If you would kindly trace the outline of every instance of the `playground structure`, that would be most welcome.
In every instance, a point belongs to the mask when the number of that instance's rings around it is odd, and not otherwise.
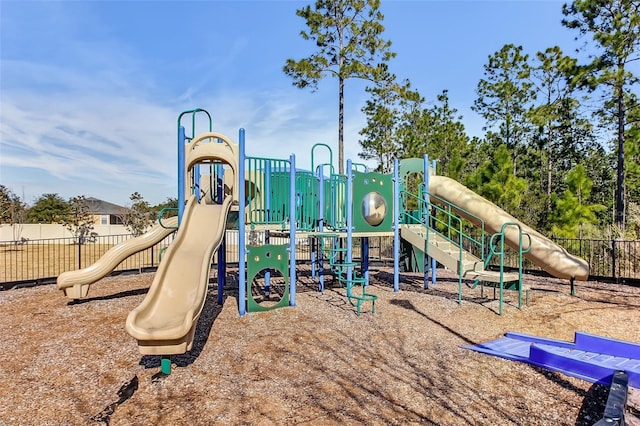
[[[91,267],[59,275],[58,285],[70,299],[86,298],[90,284],[105,276],[124,258],[153,244],[178,228],[176,237],[164,255],[149,291],[143,302],[127,318],[126,329],[137,340],[141,354],[163,355],[162,371],[171,371],[167,356],[186,352],[191,349],[196,324],[204,306],[213,254],[217,252],[218,303],[222,303],[226,274],[226,229],[238,228],[238,314],[296,305],[296,235],[304,234],[313,240],[311,270],[320,292],[325,290],[325,276],[330,273],[345,289],[345,295],[358,314],[370,302],[373,313],[377,297],[368,288],[368,262],[369,236],[394,236],[394,291],[399,291],[400,269],[423,271],[425,288],[436,281],[436,263],[456,272],[459,278],[458,301],[462,301],[463,279],[472,279],[475,286],[491,285],[499,289],[501,314],[504,290],[516,290],[520,308],[523,296],[522,259],[528,258],[554,276],[571,280],[587,280],[588,265],[497,207],[453,180],[436,175],[435,165],[428,158],[395,160],[393,174],[376,173],[348,160],[345,175],[335,174],[331,150],[326,144],[314,144],[311,154],[311,170],[297,170],[294,154],[287,160],[245,156],[245,131],[240,128],[237,145],[224,135],[212,131],[211,115],[201,108],[181,113],[178,120],[178,217],[162,221],[147,234],[114,247]],[[508,247],[517,253],[519,264],[518,272],[505,272],[504,257]],[[289,245],[273,245],[268,242],[273,232],[289,237]],[[196,115],[208,118],[208,131],[196,134]],[[260,244],[247,244],[247,232],[261,233]],[[191,131],[188,136],[182,121],[185,116],[191,116]],[[329,159],[316,163],[317,151],[325,149]],[[353,245],[354,238],[360,238],[361,244],[358,263]]]

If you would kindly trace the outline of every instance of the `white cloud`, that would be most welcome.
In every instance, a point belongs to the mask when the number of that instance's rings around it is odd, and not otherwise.
[[[133,191],[148,192],[155,199],[172,195],[156,193],[155,186],[163,188],[175,180],[175,116],[172,105],[161,106],[137,94],[125,91],[113,90],[112,82],[101,83],[88,78],[84,74],[50,66],[40,67],[36,64],[16,62],[2,66],[12,74],[35,75],[48,75],[50,84],[47,90],[30,90],[25,88],[3,89],[1,104],[2,108],[2,140],[0,165],[3,169],[2,182],[8,186],[24,186],[24,182],[29,182],[28,174],[38,170],[49,180],[38,184],[38,188],[47,188],[42,192],[56,192],[68,197],[79,194],[69,193],[68,189],[76,189],[79,181],[83,182],[83,195],[100,197],[102,193],[114,196],[121,192],[116,201],[121,203]],[[28,190],[32,197],[40,195]]]
[[[27,186],[27,202],[43,193],[55,192],[67,197],[82,194],[125,204],[133,191],[138,191],[154,204],[176,194],[176,118],[181,108],[174,104],[162,105],[135,90],[112,90],[114,79],[101,83],[73,70],[46,65],[41,67],[34,63],[14,62],[5,66],[11,73],[37,76],[48,74],[50,85],[46,92],[22,88],[3,90],[2,103],[2,154],[0,164],[4,170],[1,182],[20,194],[20,186]],[[250,156],[287,159],[294,152],[298,168],[311,168],[311,147],[318,142],[327,143],[334,151],[334,161],[337,166],[337,112],[313,101],[314,96],[300,96],[298,92],[273,90],[256,93],[237,91],[212,97],[192,100],[198,105],[206,107],[213,116],[213,128],[237,141],[238,129],[244,127],[247,133],[246,153]],[[358,131],[363,125],[352,119],[348,121],[345,131],[345,157],[358,161]],[[44,181],[33,183],[24,177],[35,170],[47,177]],[[133,83],[111,70],[120,87],[133,87]],[[359,117],[359,112],[353,111],[348,116]],[[198,131],[208,130],[203,125]]]
[[[201,55],[178,71],[174,67],[168,71],[148,65],[166,62],[166,56],[150,59],[136,52],[125,42],[109,36],[109,26],[100,27],[100,20],[89,7],[78,17],[66,15],[66,25],[49,26],[41,33],[29,32],[28,43],[12,45],[10,58],[4,49],[1,63],[0,182],[30,202],[43,193],[58,193],[66,198],[78,195],[91,196],[126,205],[130,193],[138,191],[153,205],[176,193],[176,118],[181,111],[198,107],[206,108],[213,116],[213,128],[237,141],[238,129],[244,127],[247,133],[246,155],[288,159],[293,152],[299,168],[311,168],[311,147],[318,142],[330,144],[337,165],[337,106],[333,84],[317,93],[295,89],[286,81],[284,90],[279,65],[273,89],[269,87],[269,72],[259,84],[246,86],[239,90],[232,83],[234,74],[243,73],[242,67],[238,68],[238,58],[247,53],[249,38],[237,36],[223,48],[214,49],[213,55]],[[345,157],[358,161],[358,130],[364,125],[357,105],[346,112]],[[46,10],[44,21],[58,22],[54,18],[60,11],[53,7]],[[43,43],[51,49],[40,47],[36,55],[23,54],[29,46],[38,47]],[[3,38],[18,43],[17,33],[8,33],[3,27]],[[90,36],[82,37],[86,18],[91,26]],[[181,77],[167,86],[169,75]],[[197,130],[206,130],[200,119]],[[217,46],[225,40],[216,40]]]

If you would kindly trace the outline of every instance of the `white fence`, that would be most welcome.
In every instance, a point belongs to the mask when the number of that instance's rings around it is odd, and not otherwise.
[[[31,240],[66,238],[74,237],[63,225],[57,224],[18,224],[12,225],[3,223],[0,227],[0,241],[18,241],[24,238]],[[94,225],[93,231],[100,236],[117,235],[130,234],[124,225]]]

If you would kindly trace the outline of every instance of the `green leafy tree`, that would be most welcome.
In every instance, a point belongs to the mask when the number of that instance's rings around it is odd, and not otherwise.
[[[171,217],[179,215],[177,210],[178,206],[178,202],[177,198],[172,197],[168,197],[164,202],[157,205],[152,209],[158,213],[164,209],[171,209],[167,210],[163,213],[163,217]]]
[[[26,215],[26,204],[14,193],[10,189],[3,185],[0,185],[0,224],[11,224],[20,223],[20,221],[24,220]]]
[[[12,208],[13,200],[15,196],[12,191],[3,185],[0,185],[0,224],[11,223],[12,214],[11,213]]]
[[[19,197],[6,187],[4,185],[0,185],[0,225],[4,224],[8,224],[12,227],[13,239],[16,243],[21,240],[22,226],[26,219],[27,208],[25,203]]]
[[[546,175],[546,179],[541,179],[541,186],[550,198],[553,186],[554,166],[558,151],[562,145],[562,136],[559,132],[563,106],[572,104],[566,101],[572,94],[568,73],[575,66],[576,60],[564,55],[559,47],[554,46],[536,54],[537,64],[532,68],[531,75],[535,89],[541,102],[533,107],[530,113],[531,120],[537,128],[536,134],[541,156],[545,171],[541,173],[541,177]]]
[[[389,77],[385,63],[395,56],[389,49],[392,43],[381,38],[384,28],[382,24],[384,16],[379,10],[380,0],[316,0],[314,8],[310,6],[297,10],[296,14],[304,19],[308,28],[300,33],[303,39],[313,41],[317,48],[317,52],[308,57],[299,60],[287,59],[283,71],[293,79],[293,84],[300,88],[309,87],[316,91],[319,80],[328,75],[337,77],[339,106],[338,123],[338,150],[339,172],[344,173],[344,90],[345,80],[351,78],[365,79],[377,83]]]
[[[96,234],[92,232],[94,228],[93,217],[90,211],[89,205],[87,204],[85,196],[77,196],[71,198],[68,203],[68,208],[67,213],[62,219],[62,223],[68,231],[69,230],[80,245],[94,241]]]
[[[626,200],[640,206],[640,106],[638,97],[633,94],[629,94],[628,104],[633,106],[629,108],[628,121],[629,125],[625,132],[625,182]],[[627,209],[628,213],[632,209]],[[637,211],[637,207],[634,211]]]
[[[448,91],[444,90],[437,98],[438,102],[429,110],[435,123],[428,140],[428,148],[426,151],[431,157],[438,160],[438,173],[452,178],[457,180],[461,179],[464,168],[469,147],[469,138],[465,131],[464,126],[461,121],[463,116],[458,115],[456,109],[451,107],[449,103]]]
[[[392,170],[394,159],[407,154],[405,149],[400,141],[401,136],[399,134],[404,118],[411,113],[406,112],[419,107],[424,100],[417,92],[410,89],[410,84],[407,80],[401,86],[390,80],[386,85],[366,88],[371,96],[362,109],[367,118],[367,125],[359,133],[365,138],[359,141],[363,151],[358,155],[365,160],[375,159],[378,163],[377,171],[388,173]]]
[[[632,92],[632,88],[640,82],[638,76],[633,74],[631,64],[640,59],[640,0],[576,0],[569,4],[564,4],[562,11],[566,18],[561,21],[566,27],[578,30],[581,36],[591,35],[594,48],[588,51],[597,53],[590,55],[591,63],[576,68],[575,81],[593,90],[603,89],[602,106],[599,112],[602,117],[609,120],[615,129],[617,154],[615,218],[616,225],[624,231],[625,221],[625,143],[626,129],[630,124],[628,120],[629,108],[632,104],[625,102],[628,98],[627,94]],[[584,45],[585,50],[589,44]]]
[[[129,208],[129,212],[126,216],[124,221],[125,223],[125,227],[135,236],[142,235],[153,221],[153,210],[149,204],[140,193],[135,192],[128,197],[131,201],[131,205]]]
[[[380,170],[387,173],[391,170],[394,158],[407,157],[421,157],[426,154],[430,157],[439,161],[439,173],[456,179],[460,179],[465,163],[469,140],[455,108],[450,107],[447,90],[443,91],[437,98],[437,102],[431,108],[424,108],[424,99],[417,91],[411,90],[408,80],[401,87],[368,89],[373,94],[363,109],[367,117],[367,126],[359,133],[367,138],[359,141],[364,151],[360,154],[361,158],[378,160]]]
[[[464,182],[466,186],[508,212],[517,217],[522,217],[522,205],[527,189],[527,183],[525,179],[517,176],[513,173],[512,160],[512,155],[506,145],[502,144],[492,154],[492,158],[487,160],[473,173],[467,176]]]
[[[555,210],[552,220],[553,224],[552,229],[553,234],[560,237],[569,238],[584,238],[593,234],[594,227],[598,222],[596,213],[607,208],[600,204],[589,204],[592,186],[592,182],[587,173],[585,167],[581,165],[577,165],[566,177],[567,189],[564,193],[557,201],[555,206]]]
[[[605,210],[595,212],[598,218],[598,222],[604,225],[612,225],[615,221],[615,186],[616,182],[615,171],[616,157],[615,153],[608,150],[601,146],[589,150],[583,163],[588,165],[587,172],[592,182],[591,194],[588,203],[599,204],[606,206]],[[561,194],[567,189],[566,176],[563,182],[562,190],[555,191],[557,194]],[[609,238],[611,234],[606,232],[603,237]]]
[[[461,119],[456,110],[449,105],[448,93],[445,89],[438,97],[434,105],[428,108],[413,108],[405,112],[398,134],[406,157],[421,157],[425,154],[438,161],[438,173],[456,179],[460,179],[465,163],[469,139],[465,132]]]
[[[521,157],[518,169],[523,171],[520,175],[525,176],[530,182],[539,181],[539,192],[546,200],[546,214],[542,214],[540,219],[548,218],[552,207],[551,201],[552,193],[563,192],[564,176],[576,164],[584,160],[587,150],[596,145],[594,128],[590,121],[582,116],[581,105],[578,99],[575,85],[571,84],[572,76],[577,60],[565,55],[557,45],[536,54],[535,62],[532,66],[531,77],[537,96],[528,115],[535,129],[530,150],[526,157]]]
[[[531,70],[528,61],[528,55],[523,53],[523,47],[507,44],[500,50],[489,56],[489,61],[484,67],[484,76],[477,85],[477,98],[471,108],[487,121],[487,129],[499,128],[497,133],[490,129],[490,136],[496,138],[510,149],[521,146],[525,141],[525,136],[529,130],[529,122],[527,118],[527,112],[531,103],[535,96],[535,92],[529,79]]]
[[[48,193],[40,196],[35,202],[33,206],[29,209],[27,217],[28,222],[33,223],[62,223],[68,214],[70,208],[69,203],[57,194],[55,193]]]

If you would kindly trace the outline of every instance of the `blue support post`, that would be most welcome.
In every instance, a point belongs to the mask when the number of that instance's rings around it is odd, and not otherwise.
[[[429,203],[430,202],[429,195],[429,157],[425,153],[424,157],[423,170],[423,188],[422,192],[423,196],[423,200],[422,200],[424,207],[422,210],[422,222],[424,223],[427,234],[428,234],[430,226]],[[429,273],[431,269],[432,276],[434,272],[431,268],[430,258],[428,255],[428,235],[425,240],[423,264],[423,273],[424,271],[423,283],[424,289],[429,289]]]
[[[393,192],[394,193],[393,200],[393,220],[394,240],[393,244],[394,256],[394,292],[399,292],[399,258],[400,254],[399,231],[400,228],[399,217],[400,189],[399,174],[399,163],[398,159],[394,159]]]
[[[346,261],[349,265],[352,261],[352,244],[353,210],[353,201],[352,178],[352,163],[349,158],[346,165],[347,173],[347,186],[346,190],[347,206],[347,216],[346,220],[347,232],[347,256]],[[353,279],[353,268],[348,265],[347,272],[347,280],[350,281]]]
[[[319,186],[318,196],[319,200],[318,230],[321,234],[323,232],[324,224],[324,186],[323,165],[320,165],[318,170]],[[319,291],[324,291],[324,257],[323,248],[324,242],[323,237],[319,237],[317,246],[319,250],[318,251],[317,257],[319,276]]]
[[[196,196],[197,201],[199,202],[201,201],[201,197],[200,176],[200,165],[196,164],[193,169],[193,177],[194,183],[193,192]]]
[[[312,247],[310,255],[311,259],[311,274],[312,280],[315,280],[317,275],[316,268],[316,264],[318,257],[316,256],[316,252],[314,252],[313,247]],[[319,286],[319,291],[323,291],[322,290]]]
[[[368,269],[369,263],[369,237],[361,237],[361,266],[365,279],[365,285],[369,285],[369,273]]]
[[[268,160],[265,164],[265,195],[266,221],[269,222],[270,220],[270,215],[271,187],[271,164]],[[265,272],[265,297],[268,298],[270,293],[270,283],[271,271],[267,269]],[[265,230],[265,244],[269,244],[270,235],[269,234],[269,230]]]
[[[180,226],[184,212],[185,202],[185,141],[186,143],[185,128],[182,126],[178,126],[178,154],[177,152],[178,161],[178,226]]]
[[[290,306],[296,306],[296,249],[295,245],[296,231],[296,223],[295,219],[296,205],[296,184],[295,155],[291,154],[290,159],[290,217],[290,270]]]
[[[245,190],[245,130],[241,128],[239,131],[239,154],[238,175],[236,178],[236,183],[238,186],[238,209],[239,213],[238,222],[238,256],[239,254],[238,263],[239,273],[238,281],[239,285],[238,292],[238,297],[239,315],[243,316],[246,312],[246,266],[245,262],[246,258],[245,217],[245,205],[246,201]]]
[[[435,258],[431,258],[432,278],[432,284],[436,285],[437,267],[436,269],[437,263],[437,262]],[[436,159],[432,160],[432,167],[435,175],[436,171]],[[429,188],[428,184],[426,188]]]
[[[218,249],[217,258],[218,256],[217,274],[218,294],[217,301],[220,306],[223,302],[223,293],[226,277],[226,230]],[[216,201],[219,205],[223,203],[224,193],[223,175],[224,171],[222,166],[216,166],[215,170],[216,170],[215,176],[216,180]]]

